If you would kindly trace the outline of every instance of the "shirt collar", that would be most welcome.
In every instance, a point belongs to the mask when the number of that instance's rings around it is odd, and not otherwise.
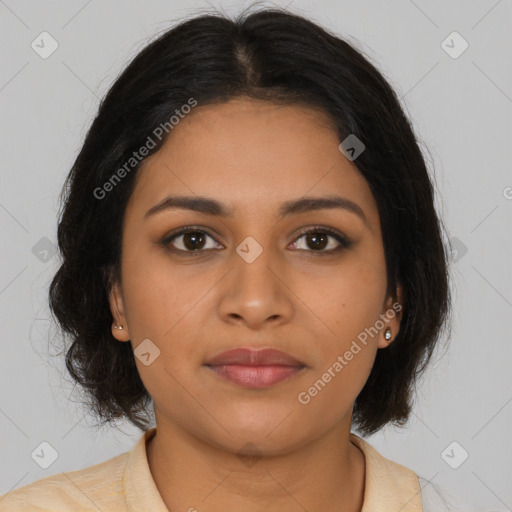
[[[158,512],[169,512],[164,503],[160,495],[152,476],[147,459],[146,444],[156,433],[156,426],[144,432],[130,452],[124,474],[123,485],[127,505],[129,512],[139,512],[147,510]]]
[[[361,512],[422,512],[421,490],[417,476],[413,471],[384,457],[379,453],[367,442],[351,432],[350,439],[363,453],[365,458],[365,487],[363,507]]]
[[[365,459],[365,486],[363,507],[361,512],[422,512],[420,487],[416,474],[407,468],[389,460],[380,455],[371,445],[356,435],[351,433],[350,440],[363,452]],[[144,432],[130,452],[124,474],[123,484],[127,505],[130,512],[139,512],[143,510],[150,510],[154,512],[169,512],[162,499],[152,477],[147,458],[146,444],[156,433],[156,426]]]

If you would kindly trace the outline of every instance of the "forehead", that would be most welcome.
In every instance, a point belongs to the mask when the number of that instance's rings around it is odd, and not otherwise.
[[[370,219],[376,212],[376,206],[367,182],[360,174],[356,166],[345,157],[338,148],[340,141],[333,122],[323,113],[307,107],[291,105],[278,105],[258,100],[235,99],[225,103],[196,107],[174,127],[161,149],[145,161],[139,170],[131,203],[135,202],[137,208],[149,208],[169,194],[199,195],[213,197],[236,210],[243,208],[246,213],[260,213],[267,209],[272,210],[285,201],[302,197],[338,194],[358,202]]]

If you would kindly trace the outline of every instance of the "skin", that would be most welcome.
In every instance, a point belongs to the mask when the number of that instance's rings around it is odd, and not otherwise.
[[[306,405],[299,403],[297,394],[308,389],[350,347],[353,340],[386,313],[397,299],[386,296],[386,268],[378,209],[367,182],[338,148],[338,136],[326,115],[305,106],[283,106],[239,97],[223,104],[197,107],[175,127],[160,151],[146,159],[137,176],[134,191],[126,209],[123,230],[121,278],[109,295],[114,323],[125,325],[123,330],[111,329],[117,341],[133,343],[134,349],[146,338],[159,348],[161,354],[147,367],[136,357],[138,371],[155,404],[157,434],[147,445],[149,467],[162,498],[169,510],[252,511],[342,510],[348,512],[362,510],[365,482],[365,456],[349,439],[354,401],[368,378],[377,350],[388,347],[383,330],[390,326],[394,339],[400,327],[397,315]],[[204,366],[207,359],[220,351],[242,346],[278,348],[302,361],[307,367],[291,378],[262,390],[246,389],[221,378]],[[234,211],[226,218],[182,209],[167,209],[145,218],[146,212],[169,195],[213,197]],[[347,209],[324,209],[280,216],[277,211],[284,201],[337,194],[359,204],[367,221]],[[340,245],[331,235],[319,250],[298,230],[316,224],[334,229],[352,240],[352,245],[338,253],[325,252]],[[182,235],[164,247],[160,243],[171,231],[184,226],[207,230],[202,245]],[[244,260],[235,250],[250,235],[264,250],[251,264]],[[202,254],[174,253],[169,248],[186,251],[188,247],[202,247]],[[240,455],[260,454],[253,464],[244,463]]]

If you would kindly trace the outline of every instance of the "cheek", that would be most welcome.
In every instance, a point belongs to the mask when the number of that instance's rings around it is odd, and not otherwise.
[[[337,421],[350,410],[354,401],[366,382],[372,368],[377,349],[378,336],[373,328],[379,319],[385,294],[386,282],[385,274],[378,261],[362,261],[345,267],[324,281],[323,286],[303,291],[314,311],[322,321],[317,329],[319,335],[315,337],[315,351],[318,355],[317,362],[305,387],[301,389],[302,395],[297,395],[297,400],[304,409],[302,413],[310,417],[317,417],[324,426]]]
[[[324,276],[320,276],[316,279],[306,278],[301,285],[296,288],[299,296],[307,298],[306,303],[312,312],[311,319],[315,321],[323,331],[322,344],[328,339],[332,342],[324,345],[340,351],[346,343],[350,344],[350,340],[354,339],[367,328],[374,325],[378,319],[381,311],[386,289],[386,279],[385,268],[377,258],[363,259],[355,254],[351,261],[347,260],[335,270]]]
[[[181,382],[188,381],[198,366],[202,364],[201,346],[197,343],[204,331],[205,308],[208,304],[205,295],[218,279],[204,272],[199,271],[196,265],[171,265],[162,253],[146,254],[134,252],[126,254],[124,262],[123,288],[125,296],[126,314],[129,326],[131,341],[135,350],[142,341],[148,339],[157,347],[158,356],[149,367],[136,358],[136,363],[141,377],[150,393],[158,396],[162,388],[167,393],[171,391],[169,385],[170,374]]]
[[[162,249],[148,251],[146,247],[144,252],[140,243],[140,249],[126,252],[123,264],[123,289],[125,293],[126,312],[132,337],[136,341],[147,337],[164,340],[172,336],[174,331],[179,330],[181,324],[189,322],[188,316],[193,313],[194,305],[201,301],[201,297],[209,287],[205,280],[205,275],[192,265],[172,265]]]
[[[341,420],[345,415],[350,414],[355,400],[366,382],[372,367],[376,352],[376,347],[369,345],[365,346],[359,343],[359,347],[347,351],[352,354],[349,361],[346,355],[346,351],[342,351],[329,357],[326,365],[315,372],[306,386],[300,390],[296,398],[299,415],[305,418],[314,418],[314,428],[326,429]]]
[[[305,409],[304,414],[324,416],[322,420],[327,424],[338,419],[348,411],[367,380],[374,361],[377,349],[378,336],[374,327],[380,315],[386,287],[385,269],[377,259],[354,258],[350,263],[340,267],[339,272],[333,272],[329,278],[323,279],[314,286],[304,282],[302,293],[308,300],[307,304],[316,315],[310,315],[317,334],[313,337],[317,356],[316,363],[306,387],[302,388],[303,400],[297,400]]]

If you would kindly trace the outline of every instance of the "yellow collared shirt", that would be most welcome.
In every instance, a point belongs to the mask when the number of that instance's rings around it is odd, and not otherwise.
[[[0,512],[98,512],[168,512],[150,472],[146,451],[146,443],[156,432],[156,428],[151,428],[142,434],[131,451],[119,455],[99,464],[81,470],[53,475],[12,491],[0,497]],[[449,509],[440,507],[441,500],[436,502],[435,508],[425,507],[425,501],[418,477],[413,471],[381,456],[369,443],[352,433],[349,439],[363,451],[366,465],[364,502],[362,512],[441,512]]]

